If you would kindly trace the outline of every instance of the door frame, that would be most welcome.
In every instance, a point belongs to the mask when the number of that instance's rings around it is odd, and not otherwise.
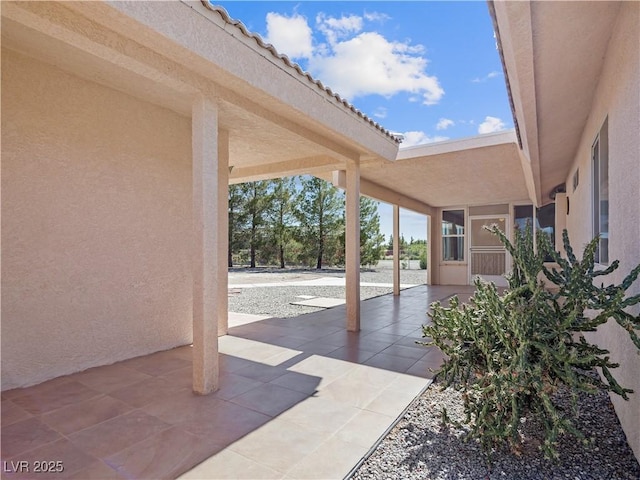
[[[500,247],[480,247],[479,251],[493,252],[504,252],[505,256],[505,272],[501,275],[473,275],[472,272],[474,247],[473,242],[473,231],[472,224],[474,220],[478,220],[497,219],[501,218],[505,220],[504,233],[507,238],[511,241],[511,215],[508,213],[501,213],[499,214],[478,215],[468,216],[469,228],[469,239],[467,251],[468,255],[468,276],[469,284],[473,285],[474,276],[480,276],[483,280],[495,283],[498,287],[506,287],[508,284],[504,275],[511,271],[512,265],[512,260],[510,255],[504,246]],[[474,251],[478,251],[477,247]]]

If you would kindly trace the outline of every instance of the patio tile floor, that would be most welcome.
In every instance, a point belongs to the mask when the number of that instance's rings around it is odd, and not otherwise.
[[[80,372],[27,388],[2,393],[2,478],[76,478],[80,479],[157,478],[213,479],[222,478],[343,478],[429,382],[441,359],[439,351],[415,344],[422,339],[420,325],[428,320],[425,314],[430,303],[458,293],[465,298],[473,287],[420,286],[402,291],[400,298],[389,295],[362,301],[360,334],[345,331],[345,306],[286,319],[258,317],[253,323],[247,315],[230,316],[229,335],[220,338],[220,389],[210,396],[196,396],[191,391],[191,348],[186,346]],[[36,475],[32,472],[9,472],[16,461],[60,460],[65,464],[63,473]]]

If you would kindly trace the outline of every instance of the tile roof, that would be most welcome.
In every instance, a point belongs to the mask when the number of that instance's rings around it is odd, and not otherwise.
[[[303,77],[309,83],[314,85],[332,98],[336,100],[349,110],[397,143],[401,141],[399,136],[389,131],[363,113],[338,94],[333,92],[330,88],[323,85],[320,81],[315,79],[307,72],[303,71],[301,67],[296,63],[291,61],[286,55],[279,53],[273,45],[265,42],[259,35],[249,31],[241,21],[233,19],[223,7],[214,5],[207,0],[201,0],[201,3],[209,10],[218,14],[224,22],[235,27],[241,31],[243,35],[254,40],[258,46],[270,52],[275,59],[281,62],[287,67],[294,69],[302,80]]]

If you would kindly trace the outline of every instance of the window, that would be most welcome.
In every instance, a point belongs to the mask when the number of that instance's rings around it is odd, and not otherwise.
[[[593,196],[593,236],[599,235],[600,238],[595,257],[596,262],[603,264],[608,264],[608,235],[609,219],[608,198],[609,194],[608,179],[608,120],[605,121],[592,147],[592,168],[593,180],[592,184]]]
[[[544,234],[548,236],[551,245],[555,248],[555,203],[552,203],[536,209],[536,235],[540,235]],[[547,257],[544,261],[552,261],[552,257]]]
[[[446,210],[442,212],[442,233],[443,261],[464,261],[464,210]]]
[[[514,207],[514,229],[520,230],[524,232],[527,226],[533,227],[534,218],[533,217],[533,205],[520,205]]]
[[[535,224],[535,231],[533,232],[535,236],[543,235],[547,235],[552,246],[555,248],[555,204],[552,203],[542,207],[534,209],[533,205],[524,205],[514,206],[514,229],[524,231],[527,225],[533,227]],[[553,261],[550,255],[544,260],[548,262]],[[537,240],[533,240],[535,245]]]

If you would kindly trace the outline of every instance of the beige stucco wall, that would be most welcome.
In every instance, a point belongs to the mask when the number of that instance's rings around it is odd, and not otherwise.
[[[191,268],[191,134],[190,119],[72,75],[4,48],[2,52],[2,390],[29,385],[60,375],[191,342]]]
[[[566,217],[567,227],[574,247],[577,251],[592,238],[592,213],[591,198],[592,176],[590,161],[591,146],[605,118],[608,117],[609,151],[609,212],[610,216],[609,233],[609,260],[620,259],[621,267],[612,275],[611,282],[620,282],[629,271],[640,262],[640,59],[638,52],[640,7],[638,2],[625,2],[622,6],[608,48],[604,66],[588,120],[571,170],[567,178],[568,196],[570,200],[570,214]],[[611,351],[611,359],[622,366],[614,371],[614,375],[622,385],[636,390],[627,403],[615,394],[612,399],[630,445],[634,450],[636,457],[640,459],[640,355],[628,336],[614,321],[599,329],[592,339]],[[572,187],[572,177],[578,167],[580,171],[580,182],[574,193]],[[640,281],[636,281],[630,291],[631,295],[640,293]],[[635,307],[633,314],[640,314],[640,308]]]

